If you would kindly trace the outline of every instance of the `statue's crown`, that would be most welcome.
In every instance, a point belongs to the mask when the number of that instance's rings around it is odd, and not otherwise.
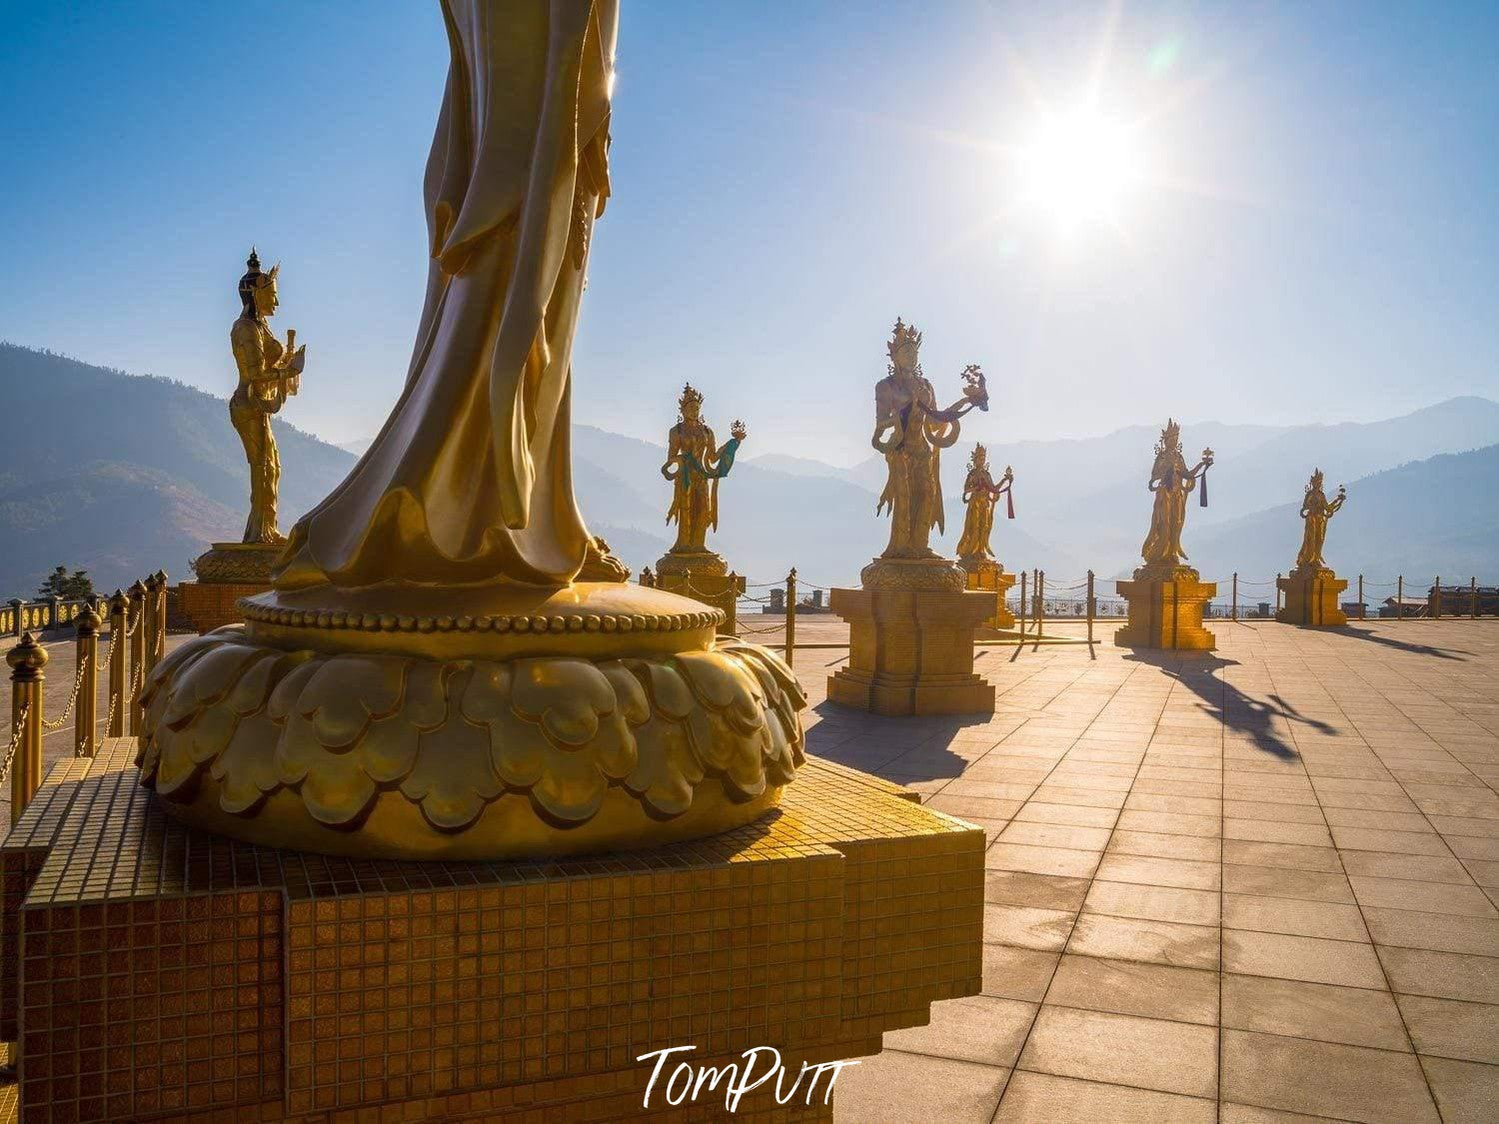
[[[888,353],[893,358],[899,349],[907,344],[919,349],[922,341],[922,333],[917,330],[914,325],[905,324],[902,319],[898,318],[894,326],[892,336],[887,346]]]
[[[690,403],[700,406],[703,400],[703,395],[693,387],[690,383],[685,385],[682,393],[679,399],[679,408],[683,408]]]
[[[262,272],[257,250],[253,245],[247,260],[247,271],[239,281],[239,292],[243,295],[262,287],[276,280],[279,270],[279,263],[273,266],[269,272]]]
[[[1168,422],[1161,432],[1161,438],[1157,446],[1157,453],[1178,444],[1180,437],[1180,426],[1175,420],[1168,418]]]
[[[969,469],[973,468],[980,464],[985,462],[987,458],[987,451],[984,445],[978,442],[975,446],[970,456]]]

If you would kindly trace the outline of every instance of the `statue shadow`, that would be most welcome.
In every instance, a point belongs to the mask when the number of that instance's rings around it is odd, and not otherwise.
[[[1366,628],[1358,628],[1351,625],[1325,630],[1333,633],[1365,641],[1406,653],[1431,656],[1436,658],[1461,662],[1467,662],[1467,658],[1475,655],[1471,651],[1438,647],[1433,645],[1415,643],[1387,636]]]
[[[1137,651],[1125,656],[1125,660],[1156,667],[1198,696],[1202,710],[1216,717],[1229,731],[1249,738],[1255,747],[1281,760],[1298,759],[1299,752],[1276,732],[1277,720],[1301,724],[1320,734],[1337,734],[1337,728],[1323,721],[1303,715],[1291,704],[1274,692],[1262,698],[1251,696],[1215,672],[1239,665],[1238,661],[1204,654],[1195,657],[1174,653],[1153,653]]]
[[[953,715],[908,717],[878,716],[825,699],[811,708],[820,720],[806,730],[806,750],[817,756],[898,783],[957,778],[981,753],[966,756],[951,749],[955,737],[965,729],[987,726],[989,715]]]

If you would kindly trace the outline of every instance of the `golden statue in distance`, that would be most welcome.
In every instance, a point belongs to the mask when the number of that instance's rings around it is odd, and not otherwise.
[[[277,514],[280,467],[279,455],[270,420],[280,410],[288,397],[297,394],[305,360],[305,346],[295,346],[295,329],[288,330],[285,346],[275,336],[267,322],[279,305],[278,282],[279,264],[262,273],[257,252],[252,248],[238,289],[243,311],[231,329],[231,343],[238,374],[238,385],[230,400],[230,419],[244,446],[250,472],[250,510],[242,542],[274,545],[285,541],[277,526]]]
[[[706,534],[718,526],[718,481],[729,474],[738,447],[747,435],[746,427],[738,419],[732,424],[730,440],[716,448],[713,430],[701,418],[702,395],[688,383],[679,399],[679,418],[669,432],[667,458],[661,469],[662,475],[673,484],[673,497],[665,521],[677,523],[677,537],[671,553],[696,555],[706,552]]]
[[[708,835],[748,823],[774,805],[802,762],[801,691],[789,668],[765,649],[716,636],[722,613],[664,590],[629,585],[585,527],[572,491],[570,452],[571,353],[594,222],[609,195],[608,145],[617,5],[611,0],[517,0],[500,20],[489,0],[443,0],[451,65],[424,186],[431,254],[427,297],[405,386],[382,430],[346,479],[290,532],[269,591],[240,601],[246,623],[187,642],[153,668],[144,691],[140,770],[170,812],[192,824],[255,842],[367,857],[492,859],[634,848]],[[684,541],[701,543],[711,504],[685,480]],[[684,443],[684,465],[707,448]]]
[[[1115,644],[1127,647],[1212,650],[1216,637],[1202,625],[1209,601],[1216,595],[1216,583],[1201,581],[1198,572],[1189,565],[1181,541],[1188,495],[1197,488],[1202,507],[1207,505],[1207,471],[1215,461],[1211,448],[1205,448],[1198,463],[1189,469],[1182,454],[1179,424],[1169,419],[1156,446],[1148,487],[1154,498],[1150,528],[1142,546],[1144,565],[1134,570],[1134,579],[1117,581],[1118,594],[1127,600],[1128,623],[1115,632]]]
[[[1206,507],[1206,473],[1213,463],[1213,451],[1205,448],[1197,465],[1189,469],[1182,455],[1179,424],[1169,419],[1157,445],[1148,487],[1155,497],[1150,527],[1141,550],[1145,565],[1135,576],[1171,576],[1187,559],[1181,540],[1185,519],[1187,497],[1202,481],[1201,504]]]
[[[875,393],[875,426],[870,444],[887,459],[887,482],[877,504],[877,513],[888,510],[891,523],[890,540],[883,554],[862,572],[864,588],[964,588],[963,575],[951,563],[937,555],[928,544],[932,529],[943,530],[944,520],[940,472],[940,451],[953,445],[960,435],[960,419],[975,407],[987,411],[988,395],[984,375],[976,364],[963,369],[964,396],[947,409],[938,409],[933,388],[918,363],[922,333],[898,318],[887,347],[889,362],[887,375],[877,383]]]
[[[956,549],[960,560],[994,559],[990,543],[995,506],[1001,495],[1011,496],[1013,483],[1013,468],[1007,465],[999,483],[995,484],[989,469],[986,448],[977,443],[971,455],[963,491],[963,501],[966,506],[964,528]],[[1014,518],[1012,505],[1008,517]]]
[[[1300,513],[1304,521],[1303,541],[1296,561],[1297,571],[1326,568],[1323,556],[1328,520],[1340,510],[1346,499],[1346,487],[1340,485],[1335,499],[1328,502],[1323,487],[1324,475],[1320,469],[1315,469],[1306,487]]]
[[[1328,501],[1323,488],[1324,475],[1320,469],[1314,469],[1304,492],[1300,515],[1304,521],[1303,538],[1294,569],[1287,576],[1277,578],[1277,586],[1283,596],[1283,603],[1275,615],[1278,621],[1312,627],[1343,626],[1348,621],[1340,603],[1340,595],[1347,589],[1348,580],[1339,578],[1323,559],[1328,520],[1340,510],[1346,499],[1346,487],[1340,485],[1335,499]]]

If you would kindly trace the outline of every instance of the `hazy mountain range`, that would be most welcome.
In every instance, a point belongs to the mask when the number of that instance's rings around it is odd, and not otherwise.
[[[86,568],[108,589],[163,565],[176,579],[209,541],[239,538],[247,505],[247,469],[223,399],[169,380],[134,376],[7,344],[0,344],[0,408],[11,421],[0,451],[0,598],[28,595],[55,564]],[[1347,482],[1351,497],[1329,533],[1328,558],[1340,571],[1383,579],[1396,575],[1499,581],[1499,402],[1461,397],[1380,422],[1296,427],[1210,422],[1183,425],[1188,452],[1210,445],[1218,457],[1209,477],[1210,507],[1190,507],[1185,544],[1205,576],[1261,578],[1290,567],[1301,535],[1297,507],[1310,469],[1323,467],[1330,491]],[[1158,428],[1133,425],[1094,439],[986,441],[995,468],[1014,465],[1017,519],[995,521],[994,549],[1010,569],[1044,567],[1052,584],[1080,577],[1090,565],[1103,578],[1132,569],[1151,505],[1145,485]],[[877,455],[849,468],[776,453],[755,457],[753,434],[720,492],[720,530],[711,542],[752,582],[778,581],[793,564],[807,584],[849,583],[886,542],[887,523],[873,514],[885,467]],[[586,426],[574,427],[574,484],[589,524],[636,571],[668,549],[674,529],[663,522],[671,490],[658,473],[665,453],[657,444]],[[364,443],[336,447],[276,419],[282,462],[281,524],[286,528],[344,477]],[[962,527],[960,489],[972,442],[962,442],[943,456],[947,527],[939,545],[950,552]]]

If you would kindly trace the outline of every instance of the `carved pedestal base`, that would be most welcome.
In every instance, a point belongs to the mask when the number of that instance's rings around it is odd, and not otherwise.
[[[1283,607],[1276,613],[1276,619],[1281,622],[1311,627],[1339,627],[1347,624],[1347,618],[1340,606],[1340,596],[1348,587],[1348,581],[1337,577],[1332,570],[1321,567],[1295,570],[1278,580],[1277,585],[1284,595]]]
[[[147,677],[140,748],[141,779],[185,823],[256,843],[347,855],[404,859],[545,856],[646,847],[736,828],[772,807],[802,760],[802,693],[786,664],[763,648],[716,636],[717,611],[661,590],[611,583],[579,583],[554,591],[514,587],[332,591],[325,587],[260,595],[245,602],[248,624],[190,640],[157,664]]]
[[[713,552],[687,553],[669,552],[657,561],[655,586],[713,607],[723,613],[725,619],[718,629],[722,635],[737,635],[737,602],[747,586],[744,576],[730,572],[723,558]]]
[[[879,1053],[885,1031],[927,1023],[932,1001],[974,994],[981,988],[984,832],[904,799],[891,785],[833,764],[809,762],[776,811],[725,835],[602,860],[413,863],[315,856],[217,838],[161,815],[158,798],[135,782],[130,741],[108,739],[97,758],[60,761],[1,849],[0,1038],[16,1039],[24,1009],[19,1118],[79,1122],[179,1119],[318,1122],[357,1120],[723,1120],[724,1082],[670,1109],[663,1094],[679,1063],[725,1066],[756,1045],[780,1049],[788,1094],[802,1064]],[[807,1105],[809,1071],[796,1095],[778,1107],[774,1079],[746,1093],[733,1120],[830,1120],[826,1074]],[[695,1047],[669,1056],[643,1110],[657,1049]],[[23,956],[14,951],[25,917]]]
[[[991,558],[959,558],[958,565],[967,575],[967,589],[976,591],[993,592],[996,597],[995,614],[983,622],[982,627],[987,630],[1002,631],[1014,630],[1016,622],[1015,616],[1007,609],[1006,602],[1007,593],[1017,580],[1016,575],[1005,572],[1002,564]]]
[[[829,678],[827,694],[831,701],[885,715],[993,714],[994,688],[973,672],[975,629],[994,612],[994,595],[982,592],[874,589],[833,589],[831,595],[831,610],[850,624],[850,656],[848,665]]]
[[[1145,569],[1137,570],[1135,580],[1117,582],[1118,594],[1128,601],[1128,623],[1115,632],[1115,645],[1123,647],[1162,649],[1211,650],[1216,646],[1214,634],[1202,626],[1207,604],[1216,594],[1216,583],[1200,581],[1196,570],[1183,566],[1164,572],[1153,573]]]
[[[181,610],[201,635],[225,625],[242,622],[244,617],[237,603],[242,599],[271,590],[271,570],[282,549],[281,544],[243,543],[213,543],[210,550],[194,560],[195,581],[183,581],[178,588]]]

